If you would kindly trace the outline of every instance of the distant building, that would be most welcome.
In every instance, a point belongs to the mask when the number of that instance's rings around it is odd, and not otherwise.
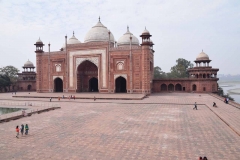
[[[153,92],[175,91],[196,92],[217,92],[218,89],[217,82],[219,80],[217,77],[217,72],[220,70],[216,68],[212,68],[209,64],[211,61],[208,55],[202,51],[197,57],[195,61],[196,65],[195,67],[191,68],[188,70],[189,76],[189,78],[185,78],[167,79],[154,79],[153,82]]]
[[[17,90],[20,91],[36,91],[36,72],[34,71],[35,65],[34,67],[33,63],[28,60],[24,65],[22,68],[25,70],[21,73],[18,73]]]
[[[78,40],[73,33],[72,37],[68,41],[65,35],[65,42],[60,50],[61,51],[50,51],[50,44],[48,44],[48,51],[44,52],[43,48],[44,44],[40,39],[36,42],[36,64],[37,68],[36,91],[41,92],[89,92],[112,93],[116,93],[120,92],[125,93],[140,93],[149,94],[153,92],[172,91],[182,91],[189,92],[193,91],[200,92],[213,92],[217,91],[217,79],[216,77],[218,69],[213,69],[208,65],[210,61],[208,57],[204,52],[200,53],[195,62],[196,62],[197,66],[189,70],[190,76],[189,78],[179,79],[171,79],[165,80],[153,79],[154,57],[153,43],[150,38],[152,36],[149,31],[145,28],[141,35],[141,42],[130,32],[127,26],[127,32],[116,42],[112,33],[99,20],[96,25],[89,30],[86,35],[83,44]]]

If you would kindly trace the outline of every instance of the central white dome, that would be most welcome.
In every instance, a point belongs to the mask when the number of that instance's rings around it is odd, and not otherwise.
[[[139,40],[129,31],[129,27],[127,27],[127,32],[121,37],[119,39],[117,43],[117,44],[119,47],[123,46],[130,45],[130,36],[132,37],[132,43],[131,44],[134,45],[139,45]]]
[[[84,41],[85,43],[88,42],[101,42],[105,41],[103,42],[109,41],[109,32],[108,34],[109,30],[100,22],[100,18],[99,21],[99,22],[89,30],[85,37]],[[113,44],[114,42],[114,37],[112,33],[110,33],[110,40]]]

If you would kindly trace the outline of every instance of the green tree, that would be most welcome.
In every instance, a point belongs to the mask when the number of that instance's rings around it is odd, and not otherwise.
[[[188,77],[188,73],[187,71],[188,69],[193,67],[193,64],[189,61],[186,60],[182,58],[180,58],[176,60],[177,64],[175,66],[171,67],[170,73],[168,75],[169,78],[186,78]]]
[[[157,67],[154,67],[154,77],[155,79],[166,78],[166,73],[162,71],[160,67],[159,66],[155,66]]]
[[[5,91],[6,89],[6,87],[10,87],[11,83],[10,78],[6,75],[1,75],[0,73],[0,91],[3,90]]]
[[[6,91],[7,86],[10,91],[10,86],[14,84],[16,84],[17,80],[17,74],[19,71],[16,67],[12,66],[8,66],[0,68],[0,90]]]
[[[19,71],[16,67],[12,66],[8,66],[0,68],[0,74],[3,75],[4,75],[10,78],[11,83],[13,84],[17,82],[17,74]]]

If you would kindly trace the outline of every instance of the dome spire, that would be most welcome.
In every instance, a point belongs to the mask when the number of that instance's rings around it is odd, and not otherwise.
[[[100,21],[100,15],[99,17],[99,23]]]
[[[127,32],[129,32],[129,26],[127,24]]]
[[[73,37],[74,35],[74,30],[73,32]]]

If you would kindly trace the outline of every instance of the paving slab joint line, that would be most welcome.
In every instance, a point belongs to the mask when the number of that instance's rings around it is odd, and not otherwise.
[[[237,132],[239,131],[237,131],[228,123],[215,112],[207,105],[206,105],[210,110],[211,111],[219,118],[232,130],[239,136],[240,136],[240,133]]]

